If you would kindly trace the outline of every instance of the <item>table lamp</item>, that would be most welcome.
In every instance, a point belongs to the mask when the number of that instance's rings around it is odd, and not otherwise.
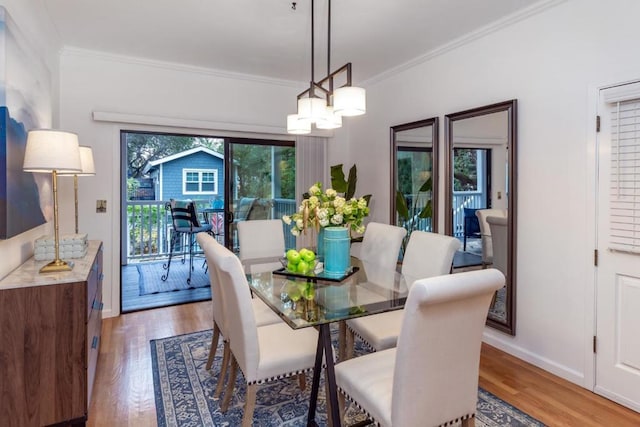
[[[72,270],[72,266],[59,258],[59,231],[57,189],[57,173],[78,173],[82,172],[77,134],[73,133],[51,129],[39,129],[28,131],[23,168],[24,172],[43,173],[52,173],[52,179],[54,218],[55,259],[40,269],[40,273],[67,271]]]
[[[82,171],[80,172],[72,174],[66,173],[58,173],[59,176],[74,176],[74,186],[75,208],[75,233],[79,234],[78,219],[78,176],[91,176],[95,175],[95,169],[92,151],[91,147],[85,146],[79,146],[80,159]]]

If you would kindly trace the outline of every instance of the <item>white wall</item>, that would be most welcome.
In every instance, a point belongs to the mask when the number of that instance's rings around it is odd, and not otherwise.
[[[194,132],[210,135],[225,135],[225,129],[243,132],[247,137],[251,131],[286,134],[286,114],[296,110],[295,96],[303,89],[299,84],[247,78],[235,78],[205,70],[106,55],[93,52],[66,49],[61,56],[61,125],[78,133],[82,144],[92,146],[96,163],[96,176],[80,178],[79,203],[80,230],[90,233],[88,237],[104,241],[106,270],[104,284],[105,316],[118,315],[120,300],[119,266],[120,248],[119,222],[120,218],[120,129],[153,130],[175,132]],[[73,229],[73,197],[71,185],[60,190],[62,225],[67,229]],[[121,120],[137,122],[124,124],[92,120],[92,113],[96,112],[119,113]],[[107,214],[95,213],[96,199],[107,199]],[[279,138],[292,139],[281,134]]]
[[[57,110],[58,88],[57,82],[58,70],[58,53],[60,47],[57,34],[43,9],[32,0],[1,0],[0,5],[4,6],[21,33],[30,45],[43,60],[51,72],[51,80],[53,84],[52,93],[54,101],[53,110],[53,117],[49,119],[55,128],[57,124]],[[48,223],[6,240],[0,240],[0,278],[5,276],[33,255],[33,241],[42,235],[52,233],[52,224]]]
[[[444,115],[514,98],[518,99],[518,149],[517,334],[514,338],[487,328],[484,338],[489,342],[577,383],[590,387],[592,357],[587,351],[593,317],[593,275],[594,223],[588,219],[593,211],[593,162],[594,118],[588,113],[596,108],[589,104],[597,86],[640,77],[640,56],[636,54],[640,31],[637,20],[640,15],[640,2],[633,0],[570,0],[470,43],[444,53],[368,86],[368,115],[349,129],[349,156],[359,167],[359,193],[373,193],[378,207],[372,211],[374,219],[388,222],[389,184],[389,126],[436,116],[441,118],[441,145],[443,141]]]

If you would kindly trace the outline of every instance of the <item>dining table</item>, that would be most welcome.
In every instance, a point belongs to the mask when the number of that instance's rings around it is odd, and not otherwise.
[[[363,261],[351,256],[351,266],[342,274],[328,273],[323,270],[320,262],[313,272],[305,274],[291,272],[281,265],[278,259],[266,258],[242,260],[249,285],[253,294],[261,299],[293,329],[315,327],[318,331],[318,339],[307,420],[307,426],[317,426],[316,415],[318,393],[324,361],[327,398],[327,413],[329,424],[335,427],[341,426],[341,421],[334,367],[336,353],[333,347],[331,335],[331,324],[338,324],[338,360],[345,360],[347,354],[345,341],[346,333],[345,321],[352,319],[404,308],[410,285],[416,278],[404,276],[396,269],[382,268],[377,264]]]

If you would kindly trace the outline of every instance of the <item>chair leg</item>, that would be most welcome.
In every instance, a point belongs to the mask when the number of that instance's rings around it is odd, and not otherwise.
[[[222,413],[226,413],[227,410],[231,401],[235,384],[237,375],[237,371],[238,365],[236,360],[232,354],[231,361],[231,369],[224,396],[223,401],[221,405],[221,409]]]
[[[163,264],[163,269],[167,270],[166,273],[161,276],[161,281],[166,281],[168,277],[174,249],[177,242],[178,237],[180,233],[174,232],[171,239],[170,243],[169,254],[169,258],[167,262],[168,263]]]
[[[465,232],[463,239],[463,252],[466,252],[466,250],[467,236]]]
[[[299,373],[298,376],[299,387],[301,391],[304,391],[306,387],[306,375],[303,373]]]
[[[214,322],[213,336],[212,339],[208,358],[206,366],[206,370],[210,370],[214,359],[215,354],[217,350],[217,347],[220,335],[220,331],[218,325]]]
[[[219,398],[222,392],[224,385],[225,378],[229,364],[232,363],[233,358],[231,357],[229,343],[225,340],[224,345],[223,358],[217,385],[214,394],[214,398]]]
[[[347,331],[346,322],[344,321],[339,321],[338,348],[338,357],[340,361],[346,360]]]
[[[256,402],[257,384],[247,385],[246,399],[242,422],[242,427],[251,427],[253,422],[253,416]]]
[[[475,427],[475,417],[471,417],[462,421],[461,426],[462,427]]]
[[[346,330],[346,349],[345,360],[347,360],[353,358],[354,353],[355,339],[354,332],[347,327]]]

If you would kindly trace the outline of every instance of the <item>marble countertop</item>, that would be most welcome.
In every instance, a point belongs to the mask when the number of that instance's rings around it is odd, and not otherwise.
[[[32,257],[0,281],[0,291],[8,289],[25,288],[32,287],[85,281],[89,275],[91,267],[95,258],[97,252],[101,246],[101,242],[92,240],[89,244],[87,255],[82,258],[64,260],[73,263],[73,271],[55,272],[40,274],[38,270],[51,261],[37,261]]]

